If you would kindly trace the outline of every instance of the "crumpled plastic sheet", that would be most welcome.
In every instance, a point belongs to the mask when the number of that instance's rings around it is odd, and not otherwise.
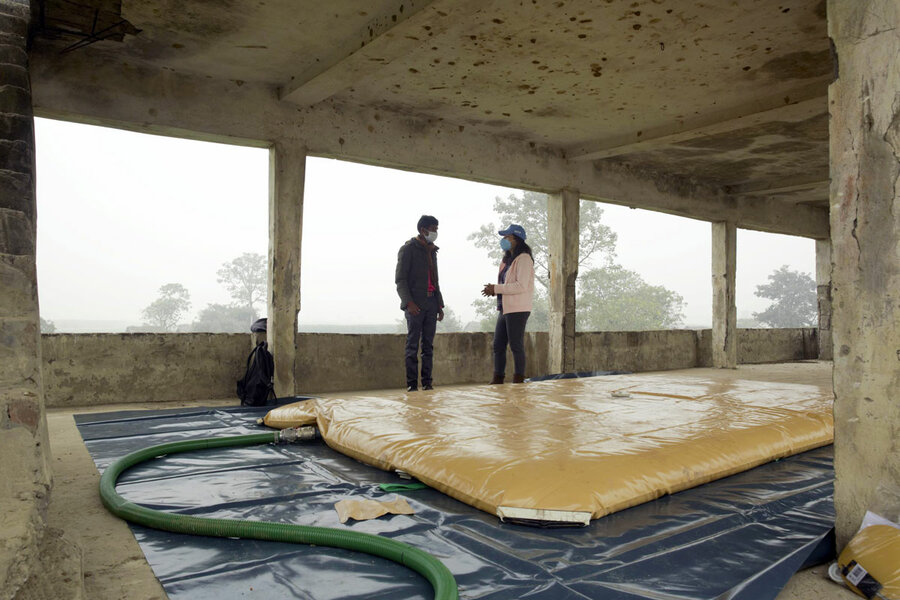
[[[775,597],[795,570],[833,557],[832,446],[820,448],[606,516],[583,528],[547,529],[508,524],[432,489],[402,492],[416,513],[340,525],[333,503],[346,498],[389,499],[395,495],[379,491],[378,484],[402,482],[394,475],[338,454],[319,441],[305,444],[209,450],[163,457],[133,468],[121,478],[117,490],[128,500],[156,509],[199,516],[272,521],[341,528],[392,537],[432,553],[447,565],[459,584],[461,598],[500,600],[574,600],[703,599],[766,600]],[[371,598],[413,599],[433,597],[430,586],[420,575],[390,561],[345,550],[280,543],[190,536],[131,526],[153,570],[171,599],[210,600],[256,597],[324,600]],[[184,439],[262,432],[255,422],[267,409],[236,408],[232,409],[184,409],[79,415],[75,421],[100,471],[116,459],[139,448]]]
[[[526,383],[550,380],[569,379],[591,377],[615,375],[631,374],[631,371],[611,370],[613,371],[591,371],[569,372],[551,374],[527,378]]]

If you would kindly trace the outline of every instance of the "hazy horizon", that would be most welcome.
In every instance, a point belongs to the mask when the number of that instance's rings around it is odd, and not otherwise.
[[[147,326],[141,323],[122,320],[89,319],[81,320],[54,320],[49,321],[54,324],[57,330],[52,333],[82,334],[105,333],[125,333],[128,328],[139,329]],[[300,324],[298,328],[298,333],[405,333],[405,329],[400,329],[401,322],[362,324],[352,324],[329,322]],[[206,332],[188,330],[192,322],[179,323],[174,333],[204,333]],[[686,323],[676,328],[688,330],[709,329],[709,325],[692,324]],[[249,324],[246,330],[232,333],[250,333]],[[478,323],[474,321],[464,322],[463,326]],[[437,333],[442,333],[440,326]]]

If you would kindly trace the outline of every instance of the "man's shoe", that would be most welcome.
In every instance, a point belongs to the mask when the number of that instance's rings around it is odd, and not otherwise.
[[[408,386],[406,391],[409,392],[413,392],[417,391],[417,387],[415,385],[412,385]]]
[[[433,390],[434,389],[432,385],[430,384],[426,384],[422,386],[423,391]]]
[[[490,383],[491,384],[504,384],[505,374],[497,374],[495,373]]]
[[[524,383],[525,381],[525,376],[522,374],[514,374],[513,377],[513,383]]]

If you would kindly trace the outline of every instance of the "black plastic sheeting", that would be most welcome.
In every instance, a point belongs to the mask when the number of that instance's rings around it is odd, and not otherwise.
[[[341,525],[332,506],[345,498],[391,499],[395,494],[380,492],[378,484],[404,482],[394,474],[376,469],[339,454],[318,441],[300,445],[275,445],[199,451],[156,459],[127,471],[116,488],[126,499],[154,509],[199,516],[270,521],[350,529],[395,538],[434,554],[447,565],[459,584],[460,598],[552,600],[722,599],[761,600],[773,599],[796,570],[833,557],[832,447],[821,448],[604,517],[583,528],[544,529],[500,523],[498,519],[429,488],[402,493],[416,513]],[[132,525],[132,530],[155,573],[171,599],[298,598],[318,600],[376,598],[408,599],[433,597],[430,585],[419,575],[390,561],[345,550],[249,540],[211,538],[169,533]],[[116,459],[139,448],[185,439],[258,433],[266,428],[255,424],[266,408],[156,410],[78,415],[75,421],[100,471]]]
[[[600,376],[631,374],[633,373],[630,371],[613,370],[611,371],[592,371],[570,372],[551,374],[529,378],[525,382],[534,382],[550,380],[581,378]]]

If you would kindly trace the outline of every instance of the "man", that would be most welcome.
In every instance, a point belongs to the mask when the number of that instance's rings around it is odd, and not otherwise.
[[[443,302],[439,284],[436,254],[438,247],[433,244],[437,238],[438,220],[431,215],[423,215],[417,223],[418,235],[405,243],[399,250],[395,278],[397,289],[406,318],[408,331],[405,355],[407,392],[418,391],[418,356],[420,341],[422,349],[421,382],[423,390],[432,390],[433,343],[437,321],[444,319]]]

